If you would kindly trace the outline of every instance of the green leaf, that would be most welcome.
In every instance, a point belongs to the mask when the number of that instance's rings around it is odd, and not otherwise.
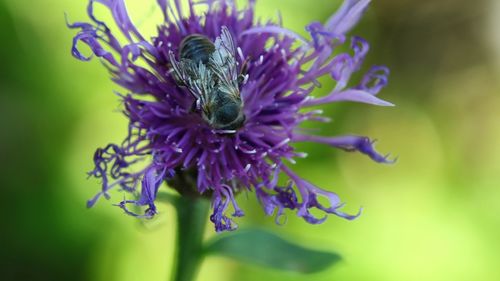
[[[311,273],[323,270],[341,260],[340,254],[315,250],[305,248],[287,241],[272,233],[257,229],[247,229],[245,230],[239,230],[217,239],[209,244],[205,249],[205,254],[226,256],[246,263],[250,263],[282,270],[293,271],[304,273]]]

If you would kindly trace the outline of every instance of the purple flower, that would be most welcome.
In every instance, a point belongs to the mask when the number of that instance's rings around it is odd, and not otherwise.
[[[94,156],[95,168],[89,175],[102,179],[102,189],[87,205],[92,206],[102,196],[109,198],[108,191],[114,186],[136,197],[124,200],[117,205],[130,215],[150,218],[156,214],[155,198],[162,183],[187,174],[192,174],[194,193],[212,196],[213,213],[210,218],[217,231],[232,230],[237,227],[231,218],[244,215],[234,199],[237,192],[254,191],[267,215],[275,215],[277,220],[283,216],[285,209],[296,210],[297,215],[314,224],[323,222],[326,217],[317,218],[309,212],[313,208],[348,219],[353,219],[359,215],[348,215],[340,210],[343,205],[336,194],[323,190],[298,176],[289,166],[297,158],[304,158],[307,154],[297,152],[293,145],[299,142],[316,142],[349,151],[358,151],[378,162],[392,162],[376,152],[370,139],[359,136],[343,136],[327,137],[308,134],[300,131],[299,126],[305,121],[328,122],[320,110],[314,110],[310,107],[341,101],[352,101],[385,106],[393,105],[375,96],[387,84],[388,68],[373,66],[355,86],[349,86],[352,74],[359,71],[369,48],[368,42],[359,37],[349,37],[345,34],[356,24],[369,4],[370,0],[345,0],[339,11],[325,23],[313,22],[306,27],[311,39],[305,38],[285,28],[278,22],[260,22],[254,19],[254,0],[249,0],[245,8],[239,9],[233,0],[208,0],[196,2],[189,1],[187,11],[179,1],[157,0],[164,16],[164,22],[158,25],[158,35],[150,40],[143,37],[129,17],[123,0],[89,0],[88,11],[91,23],[76,22],[68,26],[79,30],[73,41],[72,53],[76,58],[86,61],[92,59],[79,52],[78,44],[83,43],[91,49],[94,56],[100,58],[111,73],[113,81],[123,87],[128,93],[120,96],[123,100],[125,114],[130,120],[128,134],[121,145],[113,144],[97,150]],[[227,30],[234,46],[234,57],[238,72],[246,67],[245,80],[238,87],[243,107],[244,123],[236,129],[217,129],[200,110],[200,98],[188,87],[179,82],[173,69],[177,64],[180,43],[189,34],[202,34],[214,42],[220,40],[222,30]],[[118,40],[107,25],[96,17],[93,11],[96,3],[108,8],[125,40]],[[326,96],[312,97],[313,90],[321,86],[317,79],[329,75],[337,84]],[[129,209],[130,205],[145,206],[144,213],[138,214]],[[284,174],[290,181],[284,186],[278,185],[279,174]],[[318,201],[318,195],[326,198],[328,204],[324,205]],[[349,52],[339,52],[339,47],[347,44]],[[205,14],[195,13],[201,7],[206,8]]]

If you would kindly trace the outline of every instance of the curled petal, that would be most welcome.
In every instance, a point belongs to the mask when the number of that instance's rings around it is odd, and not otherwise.
[[[87,207],[92,207],[100,197],[102,195],[108,198],[107,192],[113,187],[118,185],[123,189],[129,191],[135,190],[138,178],[142,175],[142,172],[136,173],[130,173],[126,171],[128,167],[138,161],[138,159],[128,159],[132,156],[137,156],[131,151],[136,151],[137,142],[122,147],[114,144],[110,144],[104,148],[97,149],[94,155],[94,161],[95,169],[87,174],[96,178],[100,178],[102,182],[101,192],[99,193],[93,198],[87,202]],[[109,176],[116,181],[111,182]]]
[[[388,83],[388,76],[390,71],[387,67],[383,66],[373,66],[365,75],[357,88],[367,92],[371,94],[371,95],[375,95],[379,93]]]
[[[81,42],[85,43],[91,50],[94,55],[104,59],[112,65],[117,66],[118,64],[114,57],[109,51],[105,50],[96,38],[97,38],[95,31],[91,30],[84,30],[73,38],[73,43],[71,51],[73,56],[78,59],[84,61],[89,61],[92,57],[92,55],[88,56],[83,55],[80,51],[78,47],[78,43]],[[73,26],[78,26],[77,24]]]
[[[309,213],[311,208],[315,208],[323,211],[328,214],[334,214],[340,217],[350,220],[357,218],[360,213],[353,216],[338,210],[344,206],[337,194],[321,189],[296,175],[296,174],[286,167],[283,167],[283,171],[288,175],[293,182],[300,193],[303,201],[299,205],[297,215],[302,217],[308,222],[314,224],[320,224],[326,220],[326,216],[318,218]],[[327,199],[329,206],[324,206],[318,202],[317,197],[322,196]]]
[[[229,202],[230,201],[228,198],[222,199],[221,194],[216,192],[212,201],[213,212],[210,218],[211,222],[214,223],[215,228],[216,232],[228,231],[232,231],[237,229],[237,225],[225,214],[228,208]]]
[[[309,186],[313,193],[314,194],[309,197],[309,201],[308,206],[315,207],[325,212],[330,214],[334,214],[345,219],[350,220],[355,219],[360,216],[362,209],[359,210],[357,214],[353,215],[345,213],[340,210],[344,205],[343,203],[340,203],[339,198],[335,193],[329,192],[312,185]],[[317,195],[323,196],[327,198],[331,206],[324,206],[317,201]]]
[[[316,50],[320,50],[322,49],[326,50],[331,51],[333,47],[340,45],[344,43],[346,38],[344,34],[337,34],[326,29],[322,23],[318,22],[313,22],[306,26],[306,29],[310,34],[313,40],[313,44]]]
[[[353,68],[354,62],[351,56],[345,53],[344,54],[340,54],[333,59],[331,65],[332,63],[332,67],[330,73],[332,77],[338,83],[333,91],[335,92],[345,88],[353,72]]]
[[[143,177],[140,198],[137,200],[124,200],[117,205],[124,210],[128,214],[136,217],[140,217],[151,218],[158,212],[154,203],[160,186],[163,182],[166,170],[161,168],[160,170],[155,167],[150,167],[145,173]],[[127,204],[133,204],[137,206],[148,206],[143,215],[139,215],[127,209]]]
[[[373,160],[380,163],[394,163],[395,160],[388,160],[388,155],[384,156],[376,152],[374,145],[375,141],[371,141],[369,138],[361,136],[349,136],[327,137],[308,135],[295,135],[292,140],[295,142],[313,142],[326,144],[349,152],[356,151],[360,152],[368,156]]]
[[[353,55],[345,53],[340,54],[336,56],[332,59],[330,73],[333,79],[337,80],[337,84],[335,88],[331,93],[335,93],[345,88],[347,85],[353,73],[359,70],[369,50],[369,45],[367,41],[360,37],[356,36],[351,39],[351,47],[353,51]]]
[[[94,13],[93,4],[98,0],[90,0],[87,9],[88,16],[90,17],[95,24],[77,22],[70,24],[66,18],[67,27],[74,29],[80,29],[80,32],[73,38],[72,53],[74,57],[80,60],[86,61],[90,60],[92,56],[86,56],[81,53],[78,47],[78,43],[81,42],[85,43],[91,50],[93,54],[104,59],[112,65],[115,66],[119,66],[113,55],[109,51],[105,49],[100,41],[101,41],[116,51],[121,50],[120,44],[118,42],[111,34],[109,29],[104,22],[100,21],[95,17]]]
[[[287,186],[283,187],[276,186],[270,191],[266,191],[262,188],[256,188],[256,195],[264,209],[266,215],[270,216],[275,214],[275,219],[277,224],[284,224],[280,219],[284,218],[284,209],[294,210],[299,208],[300,204],[295,191],[291,183]]]
[[[354,36],[351,41],[351,47],[354,52],[353,58],[354,66],[354,71],[356,71],[360,69],[361,65],[365,58],[370,48],[368,42],[364,39],[358,36]]]
[[[310,224],[318,224],[322,223],[327,219],[326,215],[320,218],[316,217],[309,212],[311,208],[319,209],[327,214],[334,214],[340,217],[350,220],[357,218],[360,213],[352,215],[339,211],[344,204],[341,203],[339,197],[334,193],[323,190],[304,180],[299,177],[288,168],[283,166],[282,170],[289,176],[291,180],[288,186],[282,187],[277,186],[269,190],[262,188],[256,188],[256,195],[264,209],[265,213],[270,216],[275,214],[276,222],[281,225],[280,219],[284,217],[284,209],[297,210],[297,215],[301,217]],[[322,196],[327,199],[329,206],[325,206],[319,203],[317,199],[318,196]],[[302,201],[297,197],[294,185],[300,193]]]
[[[375,96],[387,85],[388,81],[389,69],[383,66],[373,66],[365,75],[358,86],[353,88],[349,88],[344,90],[352,74],[359,69],[368,49],[368,45],[362,38],[355,38],[353,41],[354,56],[352,57],[346,54],[340,54],[332,60],[332,66],[331,75],[337,82],[335,89],[325,96],[308,100],[304,102],[304,106],[312,106],[316,105],[342,101],[349,101],[358,102],[381,106],[394,106],[394,105]]]

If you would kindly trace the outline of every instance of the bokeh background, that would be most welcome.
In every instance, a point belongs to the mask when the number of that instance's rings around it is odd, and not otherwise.
[[[304,246],[340,252],[344,257],[343,262],[321,273],[310,275],[286,273],[218,258],[210,258],[205,261],[198,280],[298,280],[319,281],[328,280],[415,281],[426,280],[483,281],[500,280],[500,97],[499,93],[500,57],[500,2],[483,0],[379,0],[374,2],[362,21],[352,32],[368,39],[372,47],[366,66],[373,63],[387,64],[392,70],[389,85],[380,95],[398,105],[393,109],[350,103],[337,104],[326,108],[335,122],[320,126],[324,134],[356,133],[378,138],[378,150],[400,156],[396,165],[379,165],[362,156],[314,145],[302,146],[311,156],[294,167],[300,174],[322,187],[336,191],[348,204],[347,209],[355,212],[360,205],[364,207],[364,214],[352,223],[331,216],[322,226],[309,225],[289,214],[286,226],[276,226],[271,218],[265,217],[253,196],[239,198],[248,215],[238,221],[241,226],[262,226]],[[36,1],[20,0],[0,0],[0,181],[2,217],[0,224],[0,264],[2,280],[83,280],[100,281],[167,280],[173,258],[174,218],[172,206],[162,205],[157,219],[142,224],[110,205],[121,200],[121,194],[116,194],[111,201],[102,201],[93,209],[85,209],[85,203],[100,187],[96,180],[87,180],[85,172],[92,168],[91,158],[95,148],[124,138],[127,120],[119,113],[120,105],[106,71],[98,61],[83,63],[72,58],[70,50],[73,33],[65,27],[64,12],[71,21],[88,19],[85,14],[86,0],[71,1],[53,0]],[[314,20],[325,20],[340,4],[340,0],[262,0],[257,2],[257,13],[264,18],[275,17],[278,10],[282,13],[285,26],[305,35],[304,25]],[[162,17],[151,1],[128,0],[131,17],[151,36]],[[209,229],[206,236],[216,235]]]

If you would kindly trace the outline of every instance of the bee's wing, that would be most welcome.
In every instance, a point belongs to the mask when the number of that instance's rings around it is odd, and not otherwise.
[[[210,68],[217,77],[219,81],[219,88],[234,98],[239,98],[238,80],[237,63],[235,56],[236,52],[235,43],[233,38],[227,27],[223,26],[221,31],[221,35],[215,40],[215,50],[210,59]]]
[[[236,53],[236,49],[234,40],[230,32],[226,26],[223,26],[221,29],[221,34],[219,38],[218,38],[220,41],[220,43],[233,58],[235,57]]]
[[[173,52],[169,52],[170,61],[172,65],[173,74],[175,79],[179,82],[187,87],[190,92],[196,99],[198,105],[206,105],[209,100],[209,95],[214,87],[214,83],[211,78],[211,73],[209,69],[203,64],[201,62],[197,65],[193,63],[184,61],[177,61],[174,56]]]

